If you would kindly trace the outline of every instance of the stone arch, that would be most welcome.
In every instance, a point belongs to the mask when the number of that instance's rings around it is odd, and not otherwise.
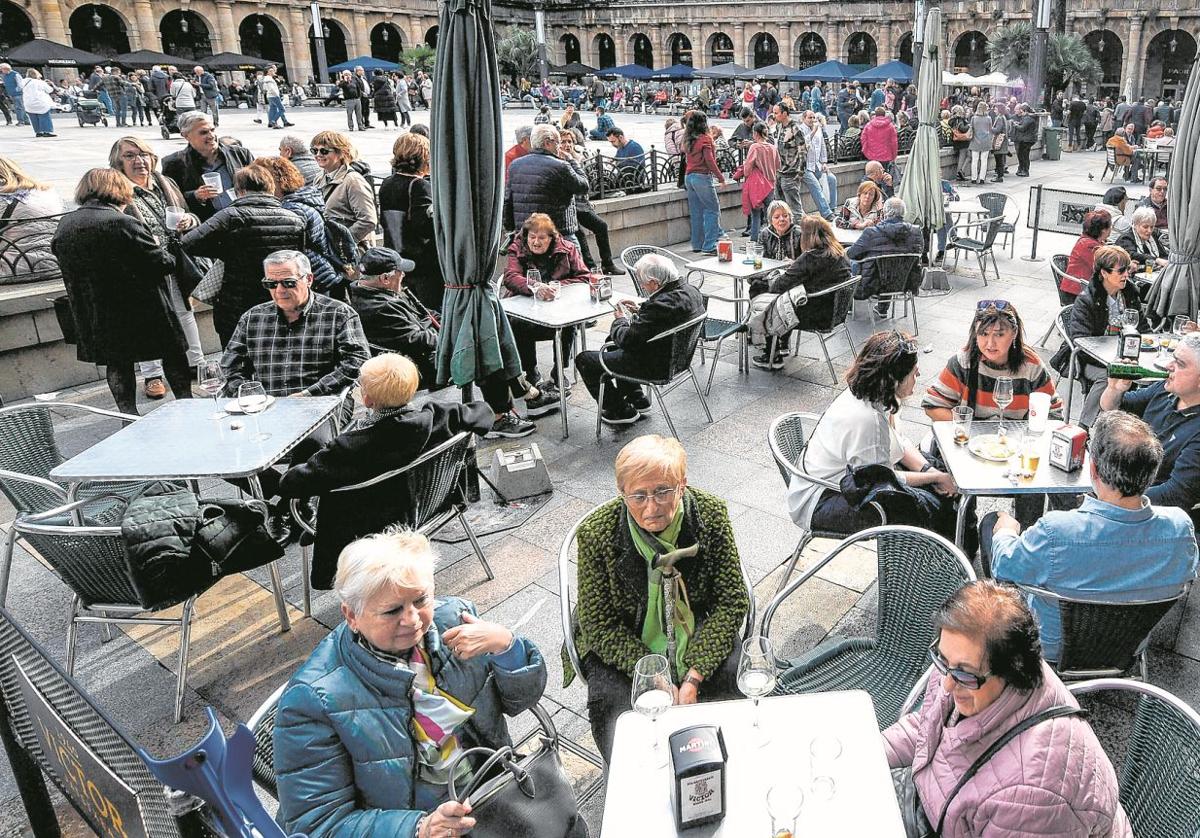
[[[792,49],[791,64],[799,68],[804,68],[818,64],[828,60],[827,46],[823,37],[815,32],[805,32],[796,39]]]
[[[159,21],[159,33],[163,52],[190,60],[199,61],[213,54],[212,43],[213,26],[192,8],[186,10],[177,9],[166,12]]]
[[[335,19],[324,15],[321,19],[326,61],[326,66],[330,67],[343,62],[349,57],[347,51],[347,28]],[[310,44],[310,57],[314,68],[319,66],[316,53],[316,41],[311,23],[307,26]]]
[[[898,60],[911,66],[914,66],[914,32],[905,32],[899,39],[897,43],[897,50]]]
[[[1146,42],[1144,71],[1142,75],[1142,94],[1147,97],[1181,99],[1190,73],[1191,65],[1197,53],[1197,42],[1195,37],[1184,29],[1164,28]]]
[[[286,28],[278,19],[264,12],[247,15],[238,25],[239,49],[242,54],[274,61],[281,66],[286,66],[284,43],[284,35]]]
[[[395,63],[399,63],[399,58],[404,46],[403,34],[399,27],[389,21],[384,21],[375,25],[370,32],[370,56]]]
[[[709,66],[716,66],[727,63],[734,62],[736,57],[734,44],[731,37],[722,30],[711,34],[708,38],[705,45],[705,53],[708,59]]]
[[[632,59],[630,63],[639,65],[648,69],[654,69],[654,45],[649,36],[642,32],[635,32],[630,36],[628,47]]]
[[[986,35],[978,30],[966,30],[960,34],[954,43],[951,66],[957,71],[964,71],[976,77],[987,73],[988,40]]]
[[[859,30],[851,34],[845,42],[846,63],[853,65],[875,66],[878,62],[878,50],[875,38],[866,31]]]
[[[21,6],[7,0],[0,0],[0,54],[6,53],[10,49],[33,40],[35,36],[34,21]]]
[[[559,37],[559,50],[562,65],[574,62],[578,62],[582,63],[582,55],[581,44],[578,37],[572,33],[565,33]]]
[[[1099,95],[1115,97],[1121,93],[1122,70],[1124,59],[1124,45],[1120,37],[1113,31],[1106,29],[1098,29],[1087,33],[1083,38],[1084,43],[1102,67],[1102,77],[1098,91]]]
[[[425,32],[423,40],[424,43],[431,48],[436,49],[439,29],[438,25],[433,25]]]
[[[755,68],[764,67],[780,62],[778,42],[774,36],[766,32],[758,32],[751,38],[747,52],[748,66]]]
[[[614,40],[610,34],[602,32],[594,36],[592,43],[593,53],[597,67],[601,69],[616,66],[616,49]]]
[[[663,62],[668,66],[679,64],[694,66],[694,59],[693,46],[690,39],[685,33],[675,32],[668,37],[667,48],[665,54],[668,61]]]
[[[79,5],[70,15],[68,23],[72,43],[76,48],[106,56],[111,56],[131,51],[129,38],[130,26],[128,18],[119,10],[108,4],[89,4]],[[97,19],[100,25],[96,25]]]

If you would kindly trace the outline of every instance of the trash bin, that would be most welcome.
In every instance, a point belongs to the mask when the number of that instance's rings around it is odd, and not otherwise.
[[[1053,127],[1046,127],[1043,132],[1043,140],[1044,144],[1043,159],[1057,161],[1061,159],[1061,137],[1065,129]]]

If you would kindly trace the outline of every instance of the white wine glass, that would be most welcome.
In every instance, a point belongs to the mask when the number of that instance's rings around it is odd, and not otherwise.
[[[737,683],[740,691],[753,701],[753,727],[756,747],[762,747],[767,743],[760,725],[759,699],[773,691],[777,682],[778,664],[770,641],[766,636],[756,635],[744,640],[738,667]]]
[[[1014,394],[1012,377],[1001,376],[996,379],[993,395],[995,403],[999,410],[999,421],[998,436],[1003,438],[1006,434],[1004,423],[1004,410],[1012,403]]]
[[[810,741],[810,769],[811,783],[810,788],[815,798],[823,800],[831,800],[836,793],[835,770],[836,762],[842,753],[843,747],[840,739],[831,734],[819,734]]]
[[[259,422],[258,415],[267,407],[268,399],[265,389],[261,383],[256,381],[247,381],[240,385],[237,398],[239,408],[245,414],[254,416],[256,436],[256,440],[260,441],[270,438],[271,434],[262,432]]]
[[[197,377],[198,387],[205,393],[213,398],[215,412],[211,417],[216,420],[220,420],[227,414],[219,407],[218,397],[225,386],[225,377],[223,369],[218,360],[201,360],[197,366]]]
[[[652,764],[654,768],[661,768],[667,765],[667,752],[661,746],[657,720],[661,713],[674,704],[675,690],[670,674],[666,657],[659,654],[650,654],[641,658],[635,666],[632,683],[631,702],[634,709],[651,720],[653,741]]]

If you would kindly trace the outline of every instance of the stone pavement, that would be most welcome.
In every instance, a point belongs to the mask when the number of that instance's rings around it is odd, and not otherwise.
[[[226,728],[248,716],[300,663],[341,616],[332,593],[315,597],[312,621],[300,618],[299,552],[293,547],[282,562],[294,629],[280,636],[263,571],[228,579],[200,598],[193,630],[191,670],[184,723],[170,724],[176,648],[175,634],[159,628],[117,631],[114,641],[101,645],[99,630],[82,630],[76,677],[135,738],[156,755],[175,753],[202,733],[202,707],[213,705]],[[668,433],[657,411],[646,421],[616,432],[607,428],[594,440],[595,407],[581,384],[567,404],[572,436],[562,441],[558,416],[543,417],[536,436],[554,481],[553,498],[519,529],[482,539],[497,579],[487,582],[477,561],[460,545],[439,544],[438,592],[475,599],[484,618],[510,624],[533,611],[523,631],[543,649],[551,673],[544,700],[563,734],[590,745],[583,685],[563,689],[558,654],[560,643],[557,554],[566,531],[589,509],[614,495],[612,463],[621,445],[640,433]],[[808,335],[783,371],[738,373],[731,345],[719,363],[709,402],[715,421],[707,423],[691,388],[680,389],[667,400],[689,458],[689,483],[719,493],[728,503],[738,547],[752,577],[761,614],[799,534],[786,513],[781,481],[766,444],[767,425],[778,414],[796,410],[820,413],[845,384],[830,382],[816,339]],[[1035,183],[1082,191],[1104,191],[1086,176],[1104,168],[1101,154],[1072,154],[1059,163],[1035,162],[1032,179],[1011,178],[999,186],[1020,208],[1015,259],[997,251],[1001,276],[985,285],[967,262],[951,278],[951,294],[919,299],[920,391],[937,375],[946,358],[961,347],[978,299],[1005,298],[1021,312],[1031,344],[1046,330],[1058,308],[1047,260],[1028,262],[1029,231],[1024,227],[1028,188]],[[832,630],[870,631],[875,609],[873,556],[860,551],[826,569],[780,611],[774,630],[785,654],[809,648]],[[53,574],[22,550],[17,550],[9,608],[59,661],[63,659],[69,593]],[[67,128],[59,140],[9,142],[13,132],[2,133],[8,154],[67,189],[82,166],[103,164],[111,131]],[[1191,607],[1173,649],[1153,649],[1150,660],[1151,681],[1200,706],[1200,621]],[[0,770],[0,835],[22,833],[24,816],[7,770]],[[115,430],[113,423],[78,421],[64,424],[63,447],[68,456]],[[900,411],[901,431],[918,440],[928,431],[928,421],[913,399]],[[67,400],[112,406],[103,384],[60,395]],[[243,137],[256,152],[267,152],[276,132],[248,126]],[[828,342],[840,379],[853,355],[841,336]],[[1039,254],[1068,251],[1071,237],[1041,234]],[[341,124],[333,115],[301,111],[293,116],[309,133],[317,123]],[[862,307],[849,326],[856,347],[873,329]],[[382,168],[384,130],[365,134],[375,168]],[[586,810],[594,830],[598,832],[602,794]],[[584,765],[568,761],[581,785],[593,777]],[[806,565],[830,545],[817,540],[803,558]],[[639,131],[658,130],[661,118],[641,118]],[[609,324],[602,320],[588,337],[597,346]],[[494,443],[480,445],[480,462],[487,463]],[[1048,358],[1059,342],[1054,336],[1042,355]],[[911,330],[910,320],[882,324]],[[106,138],[102,144],[82,135],[84,130]],[[0,522],[12,519],[11,509],[0,508]],[[249,121],[244,112],[222,122]],[[549,344],[543,344],[543,364],[549,362]],[[506,132],[518,121],[506,114]]]

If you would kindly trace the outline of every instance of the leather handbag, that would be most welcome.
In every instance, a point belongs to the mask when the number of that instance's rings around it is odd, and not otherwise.
[[[449,799],[460,802],[469,800],[476,825],[471,831],[472,838],[564,838],[574,833],[579,816],[572,787],[561,763],[557,731],[546,712],[536,705],[533,711],[541,723],[544,731],[538,748],[530,755],[519,755],[509,746],[496,749],[477,747],[463,751],[450,766]],[[483,758],[467,787],[459,789],[455,781],[459,762],[467,758]]]
[[[193,559],[208,561],[214,579],[260,567],[283,556],[283,549],[267,532],[262,514],[259,509],[260,502],[256,503],[227,499],[201,499],[198,522],[192,545]]]

